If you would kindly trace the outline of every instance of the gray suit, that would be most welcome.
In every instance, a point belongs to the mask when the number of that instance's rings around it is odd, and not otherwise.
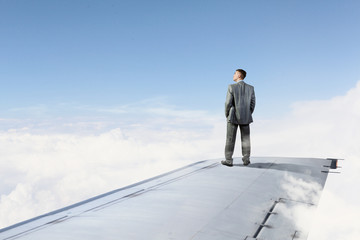
[[[252,114],[255,108],[255,96],[254,87],[248,84],[243,81],[239,81],[238,83],[229,85],[225,105],[225,115],[227,118],[227,133],[225,151],[225,156],[226,160],[232,162],[232,157],[234,149],[236,137],[237,128],[239,125],[241,133],[242,147],[243,161],[249,161],[250,155],[250,129],[249,124],[253,121]]]

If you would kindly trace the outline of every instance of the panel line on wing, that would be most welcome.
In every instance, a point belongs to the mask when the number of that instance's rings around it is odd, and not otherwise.
[[[179,180],[194,174],[200,171],[218,166],[220,164],[218,163],[214,163],[209,165],[185,174],[159,183],[148,187],[149,188],[139,190],[135,192],[111,201],[87,210],[84,212],[94,211],[98,211],[105,208],[121,202],[133,197],[135,197],[157,188],[167,185],[171,183]]]
[[[16,239],[25,235],[32,233],[36,231],[38,231],[49,226],[49,225],[58,223],[63,221],[69,218],[69,216],[64,216],[59,218],[43,224],[41,225],[27,230],[11,236],[3,239],[4,240]]]

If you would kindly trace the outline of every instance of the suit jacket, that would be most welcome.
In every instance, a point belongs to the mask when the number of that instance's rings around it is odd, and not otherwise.
[[[254,87],[246,83],[242,80],[235,84],[229,85],[225,105],[225,116],[227,117],[227,121],[234,124],[245,125],[249,124],[253,121],[252,114],[255,108],[255,96]]]

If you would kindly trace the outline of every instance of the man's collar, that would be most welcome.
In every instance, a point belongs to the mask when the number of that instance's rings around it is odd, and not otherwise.
[[[236,81],[236,83],[243,82],[243,79],[240,79]]]

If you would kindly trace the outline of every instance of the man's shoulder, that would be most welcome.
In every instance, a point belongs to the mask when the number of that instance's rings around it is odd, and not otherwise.
[[[251,85],[245,82],[244,81],[245,86],[249,88],[254,89],[254,86]]]
[[[239,85],[242,85],[246,87],[254,89],[254,86],[253,86],[249,84],[244,81],[241,81],[233,84],[229,84],[228,87],[228,88],[232,89],[236,87],[239,87]]]
[[[230,84],[228,85],[228,89],[231,91],[236,87],[238,83],[234,83],[236,84]]]
[[[231,84],[228,86],[232,88],[238,86],[241,84],[242,84],[247,87],[254,88],[253,86],[249,84],[244,81],[241,81],[233,84]]]

